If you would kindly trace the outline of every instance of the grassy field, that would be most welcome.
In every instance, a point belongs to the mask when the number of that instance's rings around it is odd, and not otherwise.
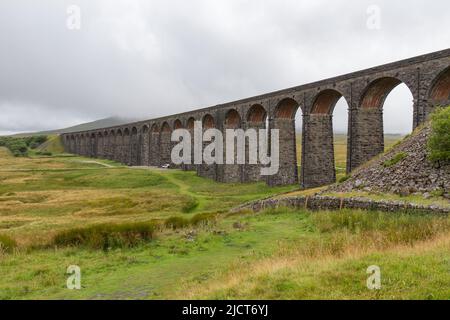
[[[255,214],[248,212],[229,214],[228,209],[246,201],[295,190],[295,187],[269,188],[262,183],[239,185],[220,184],[198,177],[193,173],[176,170],[136,169],[121,166],[113,162],[63,155],[48,157],[12,158],[5,149],[0,149],[0,238],[6,236],[18,242],[13,251],[0,253],[0,299],[185,299],[263,298],[284,299],[325,298],[412,299],[450,299],[450,219],[446,217],[345,211],[337,213],[296,211],[281,209]],[[117,225],[132,222],[150,222],[161,222],[154,238],[133,247],[94,249],[83,245],[55,246],[54,238],[63,232],[106,223]],[[82,290],[66,289],[66,268],[71,265],[79,265],[82,273]],[[371,265],[381,266],[382,290],[369,290],[366,286],[366,268]],[[200,215],[209,215],[213,217],[202,224],[173,228],[164,224],[170,217],[192,219]]]

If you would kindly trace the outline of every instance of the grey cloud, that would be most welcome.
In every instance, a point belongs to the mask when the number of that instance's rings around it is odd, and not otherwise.
[[[313,81],[449,47],[450,41],[450,22],[446,16],[450,8],[448,1],[374,1],[338,0],[304,1],[292,0],[272,1],[250,0],[194,1],[83,0],[37,1],[27,0],[3,0],[0,4],[0,132],[23,131],[54,128],[113,115],[133,117],[152,117],[215,104]],[[411,97],[407,89],[399,87],[389,97],[385,106],[386,132],[410,132]],[[66,9],[71,3],[81,7],[81,31],[71,31],[66,28]],[[369,5],[378,5],[381,10],[381,29],[374,31],[366,27],[367,16],[366,11]],[[346,131],[346,105],[343,101],[337,106],[334,117],[336,131]]]

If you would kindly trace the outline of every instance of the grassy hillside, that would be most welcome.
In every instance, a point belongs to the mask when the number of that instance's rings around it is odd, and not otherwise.
[[[14,135],[15,136],[20,137],[34,135],[56,135],[64,133],[76,132],[81,131],[92,130],[101,128],[105,128],[132,122],[138,120],[134,119],[130,119],[115,117],[111,117],[102,119],[65,128],[45,131],[30,133],[22,133]]]
[[[62,138],[58,135],[50,135],[52,136],[48,136],[48,140],[37,148],[36,149],[37,152],[45,153],[60,154],[64,153],[64,148],[61,139]]]
[[[14,158],[4,149],[0,149],[0,244],[10,238],[16,245],[0,254],[0,299],[88,298],[93,299],[239,298],[252,299],[354,298],[387,299],[395,298],[450,299],[450,276],[448,270],[450,243],[450,221],[448,217],[426,216],[391,213],[387,214],[346,211],[338,213],[295,211],[282,209],[255,214],[248,212],[229,214],[228,209],[246,201],[292,190],[294,187],[269,188],[262,183],[226,185],[198,177],[193,173],[174,170],[152,170],[128,168],[109,161],[72,157],[48,157]],[[119,227],[131,222],[154,223],[158,226],[153,237],[132,247],[112,246],[112,242],[101,250],[79,243],[68,246],[63,244],[55,245],[54,237],[68,231],[89,237],[83,230],[108,223]],[[382,289],[373,291],[366,288],[366,268],[371,265],[379,265],[382,273]],[[68,265],[79,265],[82,273],[82,290],[68,290],[66,286]],[[119,235],[102,230],[111,242]]]

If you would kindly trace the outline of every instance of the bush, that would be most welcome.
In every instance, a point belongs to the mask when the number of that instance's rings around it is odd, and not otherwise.
[[[18,157],[19,156],[28,156],[28,148],[35,148],[47,140],[47,136],[32,136],[30,137],[19,138],[15,137],[0,137],[0,145],[8,148],[14,156]]]
[[[430,137],[428,141],[428,159],[433,162],[441,162],[439,161],[450,162],[450,106],[445,108],[440,108],[434,112],[431,118],[431,122],[432,132]]]
[[[404,152],[401,152],[397,154],[392,158],[391,159],[384,162],[383,165],[386,168],[391,167],[395,165],[399,162],[406,158],[407,156],[408,155]]]
[[[115,248],[132,247],[144,242],[154,239],[155,233],[155,224],[150,222],[138,222],[136,223],[112,224],[102,224],[84,228],[76,228],[62,232],[56,235],[53,240],[53,245],[64,246],[84,246],[95,249],[102,249],[105,251]]]
[[[5,235],[0,235],[0,252],[6,252],[11,253],[17,246],[16,241],[13,239]]]

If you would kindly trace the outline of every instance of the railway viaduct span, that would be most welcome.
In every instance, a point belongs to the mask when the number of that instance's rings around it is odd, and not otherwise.
[[[347,172],[351,171],[384,150],[383,131],[383,105],[387,96],[397,85],[404,83],[413,95],[413,129],[424,122],[438,105],[450,105],[450,49],[439,51],[315,82],[236,101],[183,113],[112,127],[80,132],[62,134],[62,140],[67,152],[87,156],[115,160],[128,165],[144,165],[157,166],[171,162],[170,158],[171,150],[174,144],[171,140],[171,132],[176,129],[183,128],[193,131],[194,121],[202,121],[203,129],[216,128],[222,131],[234,128],[279,129],[280,168],[277,174],[270,176],[260,176],[260,165],[248,164],[219,164],[181,165],[183,170],[196,170],[198,175],[222,182],[244,182],[265,181],[270,185],[283,185],[300,183],[302,187],[308,188],[332,183],[336,181],[333,139],[333,111],[338,100],[344,97],[348,105]],[[301,164],[297,163],[295,115],[300,107],[302,114]]]

